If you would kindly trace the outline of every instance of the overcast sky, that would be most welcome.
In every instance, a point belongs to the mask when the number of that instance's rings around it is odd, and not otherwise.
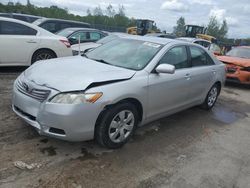
[[[158,27],[168,32],[172,32],[172,27],[176,24],[176,20],[181,16],[185,17],[186,21],[186,24],[194,24],[207,25],[210,16],[216,16],[221,21],[226,18],[229,28],[228,37],[243,38],[247,37],[250,38],[250,0],[30,0],[33,5],[40,6],[45,6],[56,5],[63,8],[67,8],[72,13],[82,15],[86,15],[86,11],[88,8],[93,9],[97,6],[100,5],[103,9],[110,4],[115,8],[122,4],[126,9],[126,14],[130,17],[151,19],[155,21]],[[26,0],[11,0],[13,2],[26,3]],[[0,0],[0,2],[7,3],[9,0]]]

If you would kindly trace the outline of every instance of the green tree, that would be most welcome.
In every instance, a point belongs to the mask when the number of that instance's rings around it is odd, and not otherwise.
[[[211,16],[207,27],[207,34],[213,36],[218,39],[221,40],[225,38],[226,38],[227,32],[228,32],[228,28],[226,20],[223,20],[223,22],[221,25],[215,16],[212,17]]]
[[[184,17],[180,17],[177,21],[177,25],[174,27],[174,31],[173,33],[178,37],[186,36],[185,35],[186,31],[185,30],[185,19]]]

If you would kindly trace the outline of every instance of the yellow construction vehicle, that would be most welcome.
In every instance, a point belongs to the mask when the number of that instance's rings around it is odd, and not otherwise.
[[[158,30],[157,30],[155,25],[154,22],[155,21],[144,19],[137,19],[136,21],[136,25],[135,27],[131,27],[127,28],[127,32],[128,34],[137,35],[144,35],[150,33],[155,33],[160,31]]]
[[[206,34],[207,32],[207,28],[203,27],[204,26],[192,25],[188,25],[184,26],[186,27],[186,36],[184,37],[194,37],[199,38],[210,41],[210,42],[215,43],[217,42],[217,39],[214,37]]]

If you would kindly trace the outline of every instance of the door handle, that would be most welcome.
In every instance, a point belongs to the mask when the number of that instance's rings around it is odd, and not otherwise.
[[[212,69],[213,74],[216,74],[216,69]]]
[[[29,40],[25,42],[29,43],[38,43],[36,41],[32,40]]]
[[[185,75],[185,79],[190,80],[191,76],[190,77],[190,73],[188,73]]]

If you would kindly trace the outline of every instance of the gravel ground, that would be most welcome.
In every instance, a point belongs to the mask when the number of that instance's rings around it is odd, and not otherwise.
[[[155,122],[138,129],[132,140],[120,150],[108,150],[100,147],[92,141],[87,142],[73,143],[62,141],[40,136],[29,126],[16,116],[11,109],[11,91],[13,82],[19,73],[1,72],[0,78],[0,187],[73,187],[79,188],[88,187],[100,187],[104,188],[119,187],[136,187],[140,188],[149,187],[199,188],[204,187],[215,188],[219,187],[232,188],[243,188],[250,187],[250,101],[249,88],[230,85],[224,88],[216,105],[212,111],[204,111],[197,107],[187,110]],[[27,169],[22,170],[14,166],[14,161],[22,161],[28,164],[35,163],[41,164],[41,168]]]

